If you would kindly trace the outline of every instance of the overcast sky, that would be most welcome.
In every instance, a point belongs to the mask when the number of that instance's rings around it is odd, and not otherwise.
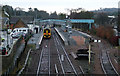
[[[29,7],[34,8],[38,8],[40,10],[44,10],[50,13],[55,11],[59,12],[63,12],[61,13],[65,12],[66,14],[67,10],[65,9],[70,8],[68,9],[74,8],[72,9],[79,8],[84,8],[86,10],[93,10],[101,8],[114,8],[112,7],[118,8],[118,4],[119,0],[0,0],[0,4],[2,3],[4,5],[9,5],[13,7],[13,8],[18,7],[25,8],[25,11],[27,11]]]

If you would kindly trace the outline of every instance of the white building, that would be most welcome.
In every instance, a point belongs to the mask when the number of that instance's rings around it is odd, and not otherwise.
[[[40,27],[38,25],[28,24],[27,25],[29,28],[30,29],[35,33],[39,33],[40,31]]]

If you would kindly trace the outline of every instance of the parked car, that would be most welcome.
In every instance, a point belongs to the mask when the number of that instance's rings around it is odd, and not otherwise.
[[[18,33],[22,32],[26,34],[29,32],[29,28],[15,28],[10,34],[12,37],[14,35],[15,37]]]
[[[18,38],[22,35],[26,33],[20,32],[10,35],[13,37],[11,38]]]

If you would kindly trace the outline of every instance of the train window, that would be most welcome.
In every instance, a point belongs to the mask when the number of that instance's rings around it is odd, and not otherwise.
[[[50,30],[48,30],[48,33],[50,33]]]
[[[22,30],[25,32],[27,30]]]
[[[45,30],[49,33],[50,33],[50,30],[49,29]]]
[[[44,32],[45,34],[46,32],[50,33],[50,30],[49,29],[45,29]]]
[[[46,30],[44,30],[44,33],[46,33]]]

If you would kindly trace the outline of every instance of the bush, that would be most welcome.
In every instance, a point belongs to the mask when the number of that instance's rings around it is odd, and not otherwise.
[[[118,46],[118,38],[120,37],[116,36],[112,36],[114,37],[110,37],[112,38],[109,40],[112,45],[117,46]]]
[[[118,46],[118,39],[119,37],[114,36],[114,32],[112,28],[110,27],[99,26],[101,27],[94,29],[91,30],[91,33],[98,35],[97,36],[107,40],[113,45],[116,46]]]
[[[112,28],[108,27],[100,26],[100,27],[96,29],[96,35],[100,37],[108,40],[112,38],[110,37],[113,37],[114,36],[114,32]]]
[[[96,29],[91,29],[90,32],[91,33],[95,35],[96,33]]]
[[[100,26],[100,27],[96,29],[96,35],[102,38],[105,38],[105,28],[102,26]]]

